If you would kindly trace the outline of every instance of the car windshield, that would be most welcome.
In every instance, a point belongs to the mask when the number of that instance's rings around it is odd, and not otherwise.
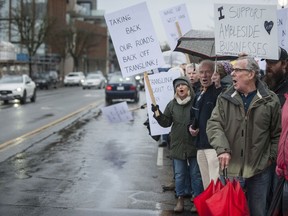
[[[88,74],[86,78],[89,79],[99,79],[102,77],[100,75],[94,74],[90,74],[89,76]]]
[[[41,73],[37,75],[39,76],[36,78],[49,78],[49,74]]]
[[[71,77],[80,76],[80,74],[68,74],[68,77]]]
[[[22,83],[23,81],[23,77],[21,76],[4,76],[4,78],[3,76],[1,80],[0,78],[0,83]]]
[[[110,80],[110,83],[132,83],[133,82],[131,78],[129,77],[124,78],[120,76],[112,76]]]

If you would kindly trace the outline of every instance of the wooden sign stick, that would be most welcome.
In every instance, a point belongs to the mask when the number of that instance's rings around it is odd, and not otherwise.
[[[178,21],[174,24],[176,24],[176,27],[178,32],[179,38],[182,37],[182,34],[180,26],[178,22]],[[186,53],[185,53],[187,64],[188,64],[192,63],[190,61],[189,55]]]
[[[157,105],[156,102],[153,92],[149,79],[148,74],[147,72],[144,72],[144,79],[149,93],[151,100],[152,104],[155,106]],[[158,117],[160,114],[158,110],[155,112],[155,116]]]

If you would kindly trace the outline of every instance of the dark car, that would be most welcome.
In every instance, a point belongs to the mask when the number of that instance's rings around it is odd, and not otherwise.
[[[135,78],[133,77],[129,77],[123,78],[121,74],[116,74],[111,76],[109,80],[105,89],[105,95],[106,103],[109,104],[113,102],[113,100],[125,100],[127,99],[132,100],[137,103],[138,101],[139,103],[139,86],[138,86]]]
[[[37,88],[42,89],[57,88],[58,82],[58,75],[56,71],[48,71],[50,72],[45,72],[39,73],[35,75],[34,80],[36,84]]]

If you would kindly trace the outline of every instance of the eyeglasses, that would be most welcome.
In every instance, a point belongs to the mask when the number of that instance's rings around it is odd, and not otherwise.
[[[236,73],[244,71],[249,71],[247,72],[253,71],[251,69],[247,69],[237,68],[233,68],[233,71],[237,72]]]

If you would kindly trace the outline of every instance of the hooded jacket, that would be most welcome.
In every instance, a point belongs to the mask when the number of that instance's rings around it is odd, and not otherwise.
[[[213,111],[211,117],[207,123],[207,133],[210,143],[215,149],[218,155],[225,152],[231,153],[231,159],[228,166],[228,176],[241,176],[245,178],[249,178],[261,172],[267,167],[269,166],[269,160],[275,160],[277,156],[277,148],[281,130],[281,112],[279,100],[276,94],[268,89],[268,88],[261,80],[256,81],[257,92],[252,100],[246,113],[245,113],[242,99],[239,93],[235,90],[233,86],[229,88],[218,97],[215,109]]]
[[[194,145],[194,139],[187,130],[187,125],[189,124],[190,110],[195,95],[189,80],[183,76],[178,78],[173,81],[174,93],[176,90],[175,83],[178,81],[185,82],[190,89],[190,93],[191,99],[185,104],[181,105],[177,102],[175,98],[170,101],[165,108],[164,112],[157,117],[153,116],[156,119],[160,126],[164,127],[168,127],[172,126],[170,134],[170,155],[173,159],[177,159],[184,160],[191,157],[196,157],[196,149]]]
[[[276,171],[277,175],[282,176],[284,176],[287,181],[288,179],[288,112],[287,114],[288,106],[288,93],[286,93],[285,95],[284,93],[285,100],[286,98],[284,105],[283,103],[282,112],[282,129],[278,147],[278,151],[277,164]]]

